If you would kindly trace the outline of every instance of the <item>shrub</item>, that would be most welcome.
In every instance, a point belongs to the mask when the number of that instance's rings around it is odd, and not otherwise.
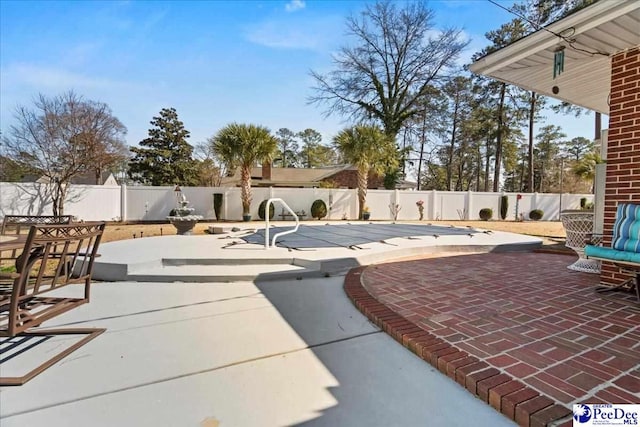
[[[586,209],[587,199],[586,197],[582,197],[580,200],[580,208],[582,209]]]
[[[508,196],[504,195],[500,197],[500,216],[502,220],[505,220],[507,216],[508,208]]]
[[[484,208],[479,211],[479,215],[482,220],[487,221],[491,219],[493,215],[493,210],[490,208]]]
[[[214,193],[213,196],[213,202],[214,212],[218,221],[221,219],[221,213],[223,202],[223,196],[225,196],[221,193]]]
[[[543,218],[544,213],[542,210],[538,209],[533,209],[529,214],[529,218],[532,220],[537,221]]]
[[[319,220],[327,216],[327,208],[325,202],[321,199],[317,199],[312,203],[311,210],[311,215],[313,218],[317,218]]]
[[[265,219],[265,209],[267,201],[268,200],[263,200],[260,204],[259,206],[258,213],[260,219],[263,220]],[[273,203],[269,205],[269,217],[270,221],[274,216],[275,212],[275,209]]]

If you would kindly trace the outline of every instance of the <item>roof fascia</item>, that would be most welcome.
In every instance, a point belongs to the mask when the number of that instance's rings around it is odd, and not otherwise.
[[[548,31],[559,34],[564,30],[573,27],[576,32],[571,36],[575,36],[640,8],[640,2],[636,0],[612,1],[602,0],[590,6],[552,24],[542,29],[474,62],[470,67],[471,72],[488,75],[504,67],[558,44],[561,40]]]

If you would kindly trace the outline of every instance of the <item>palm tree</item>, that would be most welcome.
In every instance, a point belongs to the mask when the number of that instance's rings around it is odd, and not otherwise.
[[[226,165],[229,171],[239,166],[241,170],[241,196],[243,211],[243,215],[249,215],[252,198],[251,191],[251,168],[258,163],[271,160],[277,146],[277,140],[271,134],[269,129],[263,126],[232,123],[221,129],[211,140],[213,150]]]
[[[345,161],[354,165],[357,169],[359,212],[359,218],[362,219],[368,184],[368,176],[370,172],[381,174],[396,167],[398,162],[395,147],[391,138],[384,134],[378,127],[360,125],[342,130],[333,140],[333,144],[340,152]]]
[[[600,164],[604,162],[599,153],[595,152],[590,152],[585,155],[573,165],[572,170],[573,174],[580,178],[592,182],[592,193],[594,190],[594,181],[596,173],[596,165]]]

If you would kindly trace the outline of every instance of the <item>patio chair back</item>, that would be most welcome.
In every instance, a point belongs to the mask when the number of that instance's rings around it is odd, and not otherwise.
[[[105,222],[87,222],[81,223],[50,225],[31,225],[21,256],[16,259],[15,272],[4,277],[11,277],[12,282],[8,287],[9,292],[0,293],[0,336],[12,337],[49,319],[89,301],[92,268],[105,226]],[[64,296],[57,292],[52,297],[45,293],[72,284],[82,284],[81,295],[73,297]]]
[[[617,208],[616,217],[613,229],[612,242],[612,248],[620,251],[640,253],[640,205],[630,204],[619,204]]]
[[[73,216],[69,215],[53,216],[25,215],[5,215],[0,228],[0,235],[19,236],[27,232],[30,226],[35,225],[60,224],[68,224],[72,222]],[[20,253],[13,249],[10,253],[0,253],[0,262],[11,260],[15,260]]]
[[[20,234],[22,229],[27,229],[32,225],[63,224],[68,224],[72,222],[73,216],[69,215],[51,216],[27,215],[5,215],[0,230],[0,234],[6,235],[7,234]]]

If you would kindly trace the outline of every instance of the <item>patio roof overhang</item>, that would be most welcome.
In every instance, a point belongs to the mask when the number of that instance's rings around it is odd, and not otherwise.
[[[504,82],[601,113],[609,115],[608,103],[611,81],[611,56],[615,54],[640,45],[640,1],[634,0],[613,1],[603,0],[577,12],[474,62],[469,68],[472,72],[489,76]],[[564,45],[564,71],[554,78],[554,51]],[[558,93],[553,93],[554,86],[558,89]]]

